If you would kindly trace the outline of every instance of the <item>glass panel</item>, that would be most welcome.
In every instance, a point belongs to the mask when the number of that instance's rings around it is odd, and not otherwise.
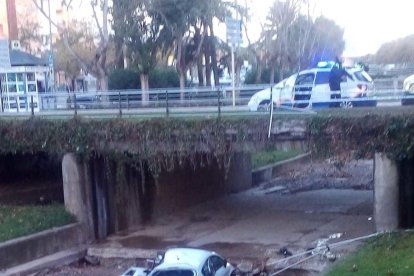
[[[17,86],[14,84],[9,84],[8,87],[8,92],[17,92]]]
[[[0,79],[2,83],[6,82],[6,74],[0,74]]]
[[[35,74],[33,73],[27,73],[27,81],[35,81]]]
[[[8,81],[11,82],[15,82],[16,80],[16,74],[14,73],[8,73],[7,76]]]
[[[17,76],[17,81],[20,82],[25,82],[26,81],[25,74],[21,73],[18,73]]]
[[[18,92],[26,92],[26,85],[24,84],[19,84],[18,87]]]
[[[26,109],[27,105],[27,98],[25,97],[19,97],[20,108],[22,109]]]
[[[295,84],[298,85],[313,85],[315,76],[313,73],[307,73],[309,74],[299,75],[298,77]]]
[[[328,84],[329,82],[330,72],[318,72],[316,76],[315,83],[315,85],[324,84]]]
[[[36,84],[28,84],[28,92],[36,92]]]

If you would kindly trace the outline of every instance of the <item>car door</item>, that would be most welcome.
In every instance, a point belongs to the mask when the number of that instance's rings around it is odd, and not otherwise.
[[[294,93],[294,100],[295,102],[299,101],[300,102],[294,104],[295,107],[303,108],[308,107],[311,98],[313,86],[314,85],[315,75],[314,73],[303,73],[298,75],[295,82]]]
[[[293,94],[297,74],[295,74],[293,75],[287,79],[283,87],[280,92],[280,97],[277,99],[278,105],[291,105],[293,100],[294,100],[294,92]]]
[[[228,276],[230,275],[232,271],[230,266],[227,266],[227,262],[222,258],[219,256],[212,256],[209,258],[213,266],[214,271],[215,271],[214,275],[217,276]]]
[[[329,105],[329,101],[331,100],[331,93],[330,89],[329,84],[330,71],[317,71],[314,86],[312,92],[311,101],[313,105],[318,105],[325,104]]]
[[[341,98],[348,98],[352,97],[352,95],[357,87],[355,83],[356,83],[354,78],[352,74],[351,74],[347,71],[344,72],[346,73],[342,76],[341,83]]]

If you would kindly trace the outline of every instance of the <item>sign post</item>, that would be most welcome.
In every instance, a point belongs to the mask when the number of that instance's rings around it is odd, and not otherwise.
[[[233,106],[237,105],[236,104],[235,82],[235,48],[239,46],[238,45],[242,44],[242,24],[241,20],[239,20],[231,18],[226,18],[227,43],[230,44],[231,48],[232,76],[232,90]]]

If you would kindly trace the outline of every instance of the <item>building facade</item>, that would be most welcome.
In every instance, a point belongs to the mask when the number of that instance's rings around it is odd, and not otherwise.
[[[33,104],[33,108],[35,112],[39,111],[42,105],[41,101],[40,94],[46,92],[46,84],[49,68],[46,61],[29,54],[16,50],[10,50],[10,57],[11,67],[8,68],[0,66],[0,90],[1,112],[30,112]]]

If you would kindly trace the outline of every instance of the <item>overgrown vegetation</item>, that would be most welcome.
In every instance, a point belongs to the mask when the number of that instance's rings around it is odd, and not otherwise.
[[[356,253],[350,256],[336,266],[327,273],[327,275],[337,276],[346,275],[412,275],[414,268],[414,231],[391,234],[385,234],[377,238],[371,240]]]
[[[115,69],[110,73],[108,81],[108,86],[110,90],[122,90],[141,89],[141,84],[139,72],[135,70],[129,69]],[[179,78],[178,74],[174,68],[170,67],[165,67],[161,68],[156,68],[152,70],[149,74],[149,84],[151,88],[164,88],[179,87]]]
[[[329,113],[300,119],[296,118],[280,118],[274,122],[274,134],[270,140],[267,136],[268,122],[266,118],[255,117],[251,118],[187,120],[162,118],[146,120],[129,120],[125,119],[97,120],[76,118],[69,120],[45,120],[38,118],[26,120],[0,120],[0,154],[42,152],[61,155],[68,152],[72,152],[84,157],[104,155],[124,159],[125,162],[136,163],[143,160],[147,161],[152,172],[156,173],[162,170],[171,169],[189,159],[194,159],[198,154],[208,155],[221,165],[226,166],[233,152],[246,150],[252,152],[266,148],[273,150],[279,140],[294,139],[299,131],[303,137],[298,138],[308,140],[310,150],[321,156],[339,156],[343,158],[362,157],[372,157],[374,152],[385,152],[392,158],[399,160],[414,156],[414,113],[394,115],[369,115],[355,116],[348,113],[333,115]]]
[[[303,153],[303,151],[298,149],[294,149],[296,150],[284,151],[262,151],[252,154],[252,169],[256,169],[263,166],[268,165],[285,160],[295,157]]]
[[[62,205],[36,206],[16,206],[0,205],[0,242],[35,233],[48,229],[65,225],[75,222],[74,217],[67,212]]]

